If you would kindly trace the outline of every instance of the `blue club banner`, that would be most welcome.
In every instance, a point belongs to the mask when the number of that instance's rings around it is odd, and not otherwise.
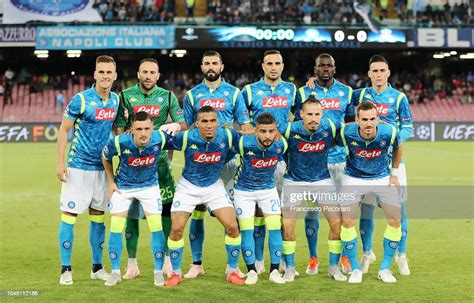
[[[107,49],[170,49],[175,47],[175,26],[52,26],[38,26],[36,30],[36,49],[59,50],[78,49],[76,50]]]

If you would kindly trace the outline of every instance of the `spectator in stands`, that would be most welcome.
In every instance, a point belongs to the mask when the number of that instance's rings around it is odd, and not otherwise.
[[[189,22],[189,20],[190,18],[193,23],[195,21],[194,16],[194,14],[195,0],[184,0],[185,6],[187,10],[187,15],[185,21],[185,22]]]
[[[62,111],[64,106],[65,101],[65,97],[63,92],[61,91],[56,95],[55,100],[55,112],[58,113]]]
[[[5,71],[4,76],[4,94],[5,96],[4,101],[4,105],[11,104],[13,104],[12,94],[14,82],[14,78],[15,74],[11,68],[9,68]]]

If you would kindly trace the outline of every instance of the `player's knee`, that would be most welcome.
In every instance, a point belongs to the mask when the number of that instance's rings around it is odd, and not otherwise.
[[[89,214],[92,215],[104,215],[105,212],[103,211],[98,210],[91,208],[89,208]]]
[[[235,221],[226,225],[226,227],[225,227],[227,235],[228,235],[233,238],[238,237],[240,233],[237,222]]]
[[[355,220],[353,219],[342,219],[341,223],[341,227],[342,226],[346,228],[350,228],[355,226]]]
[[[390,225],[392,227],[397,228],[401,226],[401,222],[400,219],[394,218],[390,218],[392,219],[387,219],[388,225]]]
[[[284,220],[282,228],[283,232],[283,239],[286,241],[294,241],[296,240],[295,231],[295,222],[288,220]]]
[[[340,234],[341,226],[341,220],[330,220],[329,223],[330,231],[331,235],[338,235]]]

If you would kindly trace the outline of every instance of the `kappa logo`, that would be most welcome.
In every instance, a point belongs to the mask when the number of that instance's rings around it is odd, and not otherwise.
[[[135,102],[138,100],[134,97],[133,96],[130,100],[130,102]]]
[[[199,98],[204,96],[204,94],[200,93],[195,97]]]
[[[255,153],[252,151],[248,151],[246,154],[250,156],[255,156]]]
[[[92,101],[92,103],[91,101],[89,105],[92,106],[97,106],[97,103],[94,101]]]
[[[364,96],[366,97],[364,98],[368,99],[372,99],[372,96],[369,94],[368,94]]]
[[[352,141],[351,144],[351,145],[355,146],[359,146],[359,145],[356,141]]]
[[[126,155],[131,154],[131,151],[129,149],[125,149],[123,153],[124,154],[128,154]]]
[[[194,144],[193,144],[189,147],[192,149],[198,149],[198,147]]]
[[[265,93],[261,90],[259,90],[256,95],[262,95]]]
[[[292,137],[295,139],[301,139],[301,136],[298,134],[297,134]]]

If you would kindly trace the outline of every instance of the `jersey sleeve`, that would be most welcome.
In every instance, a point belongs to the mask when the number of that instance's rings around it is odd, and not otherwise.
[[[187,138],[187,131],[184,132],[181,132],[176,135],[177,136],[172,137],[172,140],[170,137],[170,142],[168,146],[168,149],[181,150],[183,150],[184,136],[186,135]]]
[[[159,135],[160,141],[159,140],[160,147],[162,150],[166,150],[173,149],[172,147],[172,143],[173,137],[169,135],[165,132],[160,130],[156,130],[153,132],[155,132]]]
[[[64,118],[68,119],[69,120],[75,120],[81,116],[85,108],[85,101],[82,100],[79,94],[76,94],[70,101],[64,113]]]
[[[195,122],[194,106],[193,104],[194,102],[191,90],[189,90],[186,94],[184,98],[183,104],[184,114],[184,119],[187,125],[190,126]]]
[[[391,143],[393,147],[393,148],[397,148],[402,144],[401,137],[401,132],[397,130],[393,125],[393,132],[391,141],[392,141]]]
[[[342,126],[335,139],[335,143],[337,146],[341,146],[347,148],[346,140],[344,132],[345,130],[345,126]]]
[[[183,115],[183,111],[180,106],[178,101],[177,98],[174,93],[171,92],[170,97],[171,98],[170,103],[170,107],[169,111],[172,121],[176,123],[182,122],[184,119]]]
[[[293,108],[293,113],[295,117],[295,121],[300,120],[302,120],[300,113],[302,106],[303,103],[305,99],[305,96],[304,87],[300,87],[302,88],[299,88],[296,94],[295,103],[294,110]]]
[[[402,143],[412,136],[414,131],[412,114],[411,113],[408,100],[405,94],[401,94],[399,102],[397,102],[398,110],[398,116],[400,131],[400,139]]]
[[[116,145],[119,144],[119,137],[117,136],[118,137],[111,138],[106,146],[103,148],[102,155],[107,161],[112,162],[112,158],[118,154]]]
[[[250,122],[250,119],[247,107],[246,108],[245,102],[241,93],[239,89],[236,89],[234,93],[233,99],[234,107],[234,112],[233,114],[236,121],[241,125]]]
[[[351,99],[346,109],[346,117],[355,117],[356,107],[358,106],[362,89],[358,89],[353,91]]]
[[[250,92],[251,93],[251,90],[250,85],[246,85],[239,94],[241,95],[242,99],[247,110],[250,110],[250,105],[249,98],[251,98],[251,94],[249,95],[249,90]]]
[[[125,108],[125,98],[123,92],[121,92],[119,98],[119,104],[117,114],[117,116],[114,122],[114,126],[119,127],[123,127],[123,129],[126,125]]]

